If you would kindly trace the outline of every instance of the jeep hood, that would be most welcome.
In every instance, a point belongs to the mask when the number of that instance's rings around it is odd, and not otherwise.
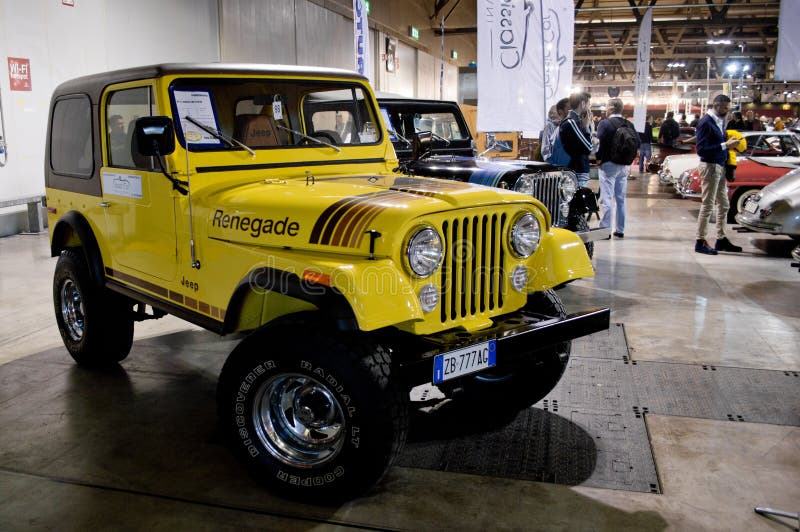
[[[415,177],[369,175],[365,176],[298,179],[269,179],[227,188],[208,194],[203,202],[207,208],[207,229],[209,237],[227,241],[253,245],[290,247],[296,249],[312,249],[363,255],[369,253],[369,231],[378,231],[382,236],[375,250],[378,255],[388,255],[394,239],[402,239],[401,228],[411,220],[444,211],[512,203],[529,204],[533,201],[530,197],[500,189],[475,186],[458,182]]]

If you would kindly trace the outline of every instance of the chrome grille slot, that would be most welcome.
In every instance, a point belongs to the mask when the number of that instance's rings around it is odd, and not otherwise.
[[[440,314],[442,323],[453,321],[500,309],[503,305],[503,268],[505,256],[502,240],[506,230],[507,214],[492,214],[479,216],[461,217],[443,222],[441,227],[444,238],[444,257],[441,278],[441,305]]]
[[[560,225],[562,221],[559,206],[561,202],[561,198],[559,188],[560,174],[556,173],[529,174],[533,181],[533,192],[532,196],[543,203],[550,213],[553,225]]]

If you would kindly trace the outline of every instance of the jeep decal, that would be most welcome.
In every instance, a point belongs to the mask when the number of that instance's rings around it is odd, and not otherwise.
[[[260,218],[237,214],[233,215],[227,214],[221,209],[216,209],[212,221],[212,227],[228,228],[248,232],[254,238],[266,234],[297,236],[300,229],[300,224],[295,221],[290,221],[289,217],[275,220],[268,218]]]

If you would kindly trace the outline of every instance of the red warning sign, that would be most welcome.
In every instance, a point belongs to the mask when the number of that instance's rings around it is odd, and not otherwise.
[[[31,81],[30,60],[25,58],[20,58],[8,57],[8,62],[10,85],[10,89],[13,91],[31,91],[32,89]]]

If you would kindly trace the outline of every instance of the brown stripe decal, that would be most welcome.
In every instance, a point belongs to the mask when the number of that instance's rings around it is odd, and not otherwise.
[[[330,245],[335,230],[341,219],[354,210],[357,214],[362,208],[364,203],[391,195],[396,194],[387,190],[358,197],[357,201],[350,202],[338,210],[330,219],[327,223],[324,231],[320,239],[319,243],[325,245]]]
[[[175,302],[181,304],[224,322],[225,311],[209,304],[167,289],[149,282],[119,271],[106,267],[105,269],[106,275],[156,294]]]
[[[351,242],[353,233],[360,224],[361,220],[375,213],[375,215],[385,210],[390,206],[407,201],[407,197],[402,194],[394,192],[377,198],[371,198],[350,211],[341,221],[337,227],[333,239],[330,244],[336,246],[352,247]]]
[[[164,297],[168,297],[168,290],[160,286],[148,282],[118,271],[116,271],[110,268],[106,267],[106,274],[144,289]]]

